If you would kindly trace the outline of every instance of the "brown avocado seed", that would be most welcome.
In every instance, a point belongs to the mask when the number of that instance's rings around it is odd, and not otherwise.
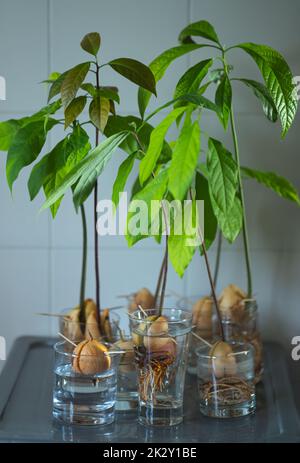
[[[209,356],[211,356],[211,363],[213,372],[216,378],[221,378],[227,376],[232,376],[236,374],[237,370],[236,360],[234,356],[232,355],[233,353],[231,346],[227,343],[223,341],[217,341],[212,347],[209,352]]]
[[[80,341],[84,337],[82,332],[81,330],[81,326],[79,320],[80,310],[79,306],[77,306],[69,311],[65,318],[64,324],[63,333],[68,339],[75,341]]]
[[[101,337],[100,331],[98,325],[97,316],[96,311],[92,311],[88,316],[85,326],[85,339],[89,340],[90,339],[100,339]]]
[[[109,356],[104,353],[108,351],[105,345],[102,344],[98,341],[93,339],[89,341],[87,340],[81,342],[75,347],[73,352],[74,356],[72,367],[75,372],[86,375],[92,375],[96,374],[101,373],[109,369],[111,364],[111,360]]]
[[[219,305],[222,317],[236,322],[242,321],[244,313],[244,301],[246,297],[246,293],[234,284],[231,284],[224,288],[219,298]]]
[[[151,292],[146,288],[142,288],[134,294],[128,308],[128,312],[131,313],[138,309],[138,305],[139,305],[145,310],[149,310],[154,308],[155,304],[155,299]]]
[[[193,318],[193,324],[197,330],[201,332],[201,337],[210,337],[212,332],[212,322],[213,302],[211,297],[206,296],[196,301],[194,305],[192,310]]]
[[[168,334],[169,329],[168,324],[168,320],[164,316],[160,316],[155,320],[148,326],[146,334],[143,339],[144,345],[148,352],[165,353],[169,353],[174,355],[176,348],[176,342]]]

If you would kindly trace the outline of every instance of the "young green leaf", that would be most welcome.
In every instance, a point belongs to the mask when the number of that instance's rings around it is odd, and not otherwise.
[[[250,88],[251,88],[255,95],[260,101],[262,105],[263,110],[268,119],[272,122],[276,122],[278,118],[278,113],[275,105],[269,91],[268,90],[265,85],[264,85],[259,82],[248,79],[241,78],[237,79],[233,79],[239,81],[243,83]]]
[[[138,61],[133,59],[127,58],[118,58],[108,63],[113,69],[124,77],[136,84],[156,95],[156,84],[154,76],[152,72],[149,67]]]
[[[62,84],[68,72],[69,71],[66,71],[58,76],[53,82],[50,87],[48,97],[48,102],[57,95],[60,94],[61,90]]]
[[[94,181],[98,177],[97,173],[102,171],[105,165],[110,158],[113,152],[124,140],[128,134],[123,132],[114,135],[106,139],[95,148],[67,174],[62,182],[57,189],[54,190],[42,206],[41,210],[48,208],[64,195],[69,188],[76,183],[78,179],[83,177],[86,181],[86,187],[88,187],[89,175],[95,176]],[[83,191],[84,193],[84,185],[82,185]],[[77,196],[79,193],[77,189]],[[76,187],[78,187],[79,181]]]
[[[88,162],[84,170],[81,174],[80,178],[74,190],[73,197],[75,207],[78,208],[87,199],[94,187],[96,179],[100,176],[106,165],[109,161],[114,151],[124,140],[128,135],[127,131],[126,133],[121,133],[106,140],[100,144],[90,153]]]
[[[168,241],[168,248],[170,260],[177,274],[182,278],[186,269],[189,265],[194,255],[196,248],[196,246],[187,245],[188,237],[183,234],[181,235],[174,235],[170,234]]]
[[[215,101],[216,105],[220,108],[219,117],[223,125],[225,130],[226,130],[232,102],[232,91],[231,84],[228,77],[224,74],[221,79],[220,83],[217,88],[215,97]]]
[[[97,90],[97,94],[102,97],[112,100],[119,104],[120,102],[120,98],[118,94],[118,90],[117,87],[106,86],[102,86]]]
[[[22,125],[20,121],[15,119],[11,119],[6,121],[0,122],[0,151],[8,151],[13,140],[16,135],[16,134]]]
[[[116,208],[118,206],[119,200],[119,193],[123,193],[128,177],[132,170],[136,156],[136,153],[132,153],[134,154],[129,155],[121,164],[118,170],[117,176],[114,182],[112,194],[112,200],[114,203]]]
[[[66,108],[76,96],[77,92],[81,86],[89,70],[90,66],[90,62],[86,62],[77,65],[68,71],[67,72],[61,86],[61,97],[63,105]]]
[[[96,127],[102,132],[104,131],[108,118],[110,110],[110,103],[108,99],[97,96],[91,101],[89,108],[89,115],[91,120]]]
[[[206,248],[207,250],[211,246],[215,239],[217,230],[217,221],[213,209],[211,202],[209,191],[209,187],[207,179],[199,172],[197,172],[196,175],[195,190],[196,188],[196,199],[204,201],[204,237]]]
[[[164,118],[151,133],[149,146],[145,155],[140,164],[140,168],[139,173],[140,183],[143,185],[145,181],[149,178],[156,165],[158,159],[160,155],[162,149],[165,136],[172,123],[174,123],[178,116],[185,111],[185,107],[175,109]]]
[[[48,192],[52,189],[55,189],[66,174],[82,159],[86,156],[91,149],[88,136],[82,127],[77,125],[73,130],[73,132],[62,140],[33,167],[28,182],[28,188],[31,200],[33,200],[43,186]],[[50,184],[52,185],[50,189]]]
[[[65,122],[64,127],[65,129],[74,122],[77,118],[82,112],[86,104],[87,99],[86,96],[81,96],[74,98],[65,110]]]
[[[188,45],[183,45],[171,48],[167,50],[161,54],[152,61],[149,66],[154,75],[156,83],[162,78],[165,73],[167,69],[174,60],[188,53],[200,48],[204,47],[205,45],[190,44]],[[140,113],[142,118],[143,118],[152,93],[140,87],[138,91],[138,104]]]
[[[100,34],[97,32],[92,32],[87,34],[83,37],[83,38],[80,45],[81,45],[82,49],[94,56],[96,57],[97,54],[100,48],[101,40]]]
[[[130,247],[140,240],[149,236],[151,236],[151,224],[158,219],[156,215],[151,213],[151,201],[155,200],[159,201],[162,200],[167,189],[168,178],[168,174],[166,170],[161,170],[157,176],[149,181],[132,199],[131,201],[138,200],[142,200],[146,204],[148,213],[148,223],[147,221],[149,235],[137,234],[135,235],[130,233],[130,229],[129,224],[131,220],[135,213],[130,211],[130,206],[127,218],[127,224],[126,237],[129,248]]]
[[[238,190],[238,167],[231,154],[219,141],[209,137],[208,145],[207,166],[208,176],[208,180],[210,187],[210,193],[219,209],[226,215],[230,209],[234,201],[235,196]]]
[[[193,93],[197,91],[202,81],[206,77],[207,73],[213,62],[212,58],[200,62],[188,69],[179,80],[176,87],[174,94],[175,99],[181,96],[189,93]]]
[[[23,168],[35,161],[43,147],[46,140],[47,133],[53,126],[57,124],[56,120],[50,118],[47,121],[46,126],[44,119],[28,123],[28,124],[20,128],[16,134],[9,148],[7,156],[6,169],[7,181],[11,191],[14,182]]]
[[[169,172],[169,189],[175,199],[183,200],[190,186],[195,172],[200,151],[200,130],[198,122],[191,123],[190,118],[188,115],[183,126],[176,143],[168,172]]]
[[[242,167],[242,173],[244,177],[254,179],[268,188],[269,188],[279,195],[281,197],[292,201],[300,205],[300,199],[298,193],[296,189],[287,179],[272,172],[268,172],[258,171],[250,168]]]
[[[186,27],[180,32],[179,37],[179,41],[182,43],[193,43],[192,36],[196,36],[204,38],[214,42],[220,45],[219,39],[213,26],[207,21],[203,20],[196,22],[192,23]]]
[[[229,210],[225,214],[220,210],[212,195],[211,197],[211,201],[214,213],[218,221],[219,228],[220,228],[225,238],[231,243],[233,243],[239,234],[242,228],[243,220],[243,213],[241,203],[239,197],[235,196],[233,203]]]
[[[258,66],[262,74],[267,88],[270,93],[279,115],[282,127],[282,136],[284,137],[292,124],[293,121],[296,114],[298,102],[293,81],[293,75],[288,65],[280,53],[268,46],[251,43],[245,43],[237,45],[237,48],[241,48],[252,57]]]

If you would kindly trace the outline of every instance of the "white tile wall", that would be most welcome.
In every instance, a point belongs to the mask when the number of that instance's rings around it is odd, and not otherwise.
[[[45,102],[45,88],[37,83],[45,78],[50,70],[62,70],[87,57],[79,48],[79,41],[84,34],[92,30],[100,31],[102,37],[103,61],[120,56],[129,56],[148,62],[161,51],[176,44],[178,33],[188,22],[204,18],[212,21],[225,44],[250,40],[260,43],[268,43],[284,53],[296,74],[300,74],[298,21],[300,10],[299,0],[280,1],[202,0],[135,0],[87,1],[73,0],[11,0],[1,3],[0,30],[0,74],[5,76],[7,83],[7,101],[0,101],[0,116],[1,120],[33,111]],[[37,214],[42,197],[31,204],[28,200],[25,174],[15,183],[13,200],[5,183],[5,157],[0,158],[0,199],[1,220],[0,235],[0,334],[7,336],[9,348],[14,338],[23,333],[55,333],[56,322],[34,316],[35,311],[55,311],[77,303],[81,252],[80,219],[74,213],[70,198],[65,199],[55,222],[47,213]],[[298,209],[249,181],[245,186],[252,255],[255,290],[257,294],[265,336],[282,340],[288,350],[291,336],[300,333],[299,310],[299,272],[300,242],[299,237],[300,215]],[[299,114],[292,130],[283,142],[280,138],[280,128],[265,121],[259,106],[248,90],[235,86],[235,103],[242,161],[250,166],[279,172],[289,177],[300,190],[299,169]],[[118,294],[128,293],[144,285],[153,288],[163,251],[152,241],[147,241],[128,251],[123,237],[101,239],[101,265],[103,305],[119,304]],[[207,277],[201,259],[197,254],[184,279],[180,280],[171,270],[168,288],[188,295],[205,293],[208,288]],[[219,287],[233,281],[244,287],[245,279],[241,242],[239,239],[234,247],[225,244],[222,259]],[[171,96],[174,85],[189,63],[208,57],[208,51],[201,51],[196,55],[183,58],[166,73],[166,77],[159,86],[159,101],[165,101]],[[102,81],[116,83],[120,88],[122,113],[136,111],[136,88],[107,69]],[[231,53],[236,75],[257,77],[255,63],[238,51]],[[110,197],[113,179],[119,164],[112,162],[101,179],[101,197]],[[218,139],[223,137],[222,129],[214,117],[204,116],[203,126]],[[90,226],[88,293],[92,296],[94,291],[92,237]],[[90,202],[87,206],[87,215],[91,219],[92,211]],[[57,135],[52,134],[51,145],[57,141]],[[122,160],[124,155],[119,151],[115,156]],[[210,260],[214,262],[214,248],[210,253]]]

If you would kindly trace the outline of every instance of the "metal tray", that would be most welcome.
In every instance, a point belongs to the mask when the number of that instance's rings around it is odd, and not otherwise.
[[[52,346],[56,339],[37,337],[22,337],[17,339],[0,377],[0,442],[84,442],[127,443],[142,442],[164,443],[229,442],[300,442],[300,422],[294,401],[282,348],[274,343],[266,343],[265,348],[265,369],[264,382],[257,387],[257,413],[253,416],[225,420],[208,418],[201,415],[197,406],[197,392],[194,377],[187,375],[185,394],[185,419],[180,426],[168,428],[147,428],[138,424],[135,413],[126,414],[119,413],[115,422],[109,426],[90,427],[64,426],[58,425],[52,421],[52,390],[53,378],[52,373],[53,357]]]

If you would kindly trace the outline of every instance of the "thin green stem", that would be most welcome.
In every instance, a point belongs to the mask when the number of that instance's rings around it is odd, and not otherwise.
[[[213,280],[214,288],[218,287],[217,286],[218,277],[219,273],[220,261],[222,246],[222,233],[220,229],[218,232],[218,237],[217,250],[215,266],[214,272],[214,276]]]
[[[97,228],[97,213],[98,191],[98,182],[96,178],[94,189],[94,206],[93,210],[94,220],[94,250],[95,272],[96,298],[97,314],[97,321],[99,328],[101,334],[103,334],[101,320],[101,316],[100,293],[100,280],[99,257],[99,244]],[[99,145],[99,131],[96,126],[95,133],[95,146]],[[97,63],[96,80],[96,88],[99,89],[99,67]]]
[[[247,277],[247,294],[250,299],[252,296],[252,281],[251,264],[250,257],[249,242],[247,226],[245,206],[243,186],[242,181],[240,161],[239,149],[235,124],[233,108],[231,106],[230,113],[230,121],[231,129],[234,145],[235,156],[238,167],[238,176],[240,196],[241,203],[243,216],[243,224],[242,229],[244,248],[246,265]]]
[[[82,266],[81,273],[80,296],[80,313],[79,318],[80,322],[84,322],[85,315],[84,312],[85,306],[84,308],[85,294],[86,279],[87,257],[87,226],[84,205],[81,205],[80,208],[82,223],[82,239],[83,237],[82,246]]]
[[[234,145],[235,158],[237,163],[238,169],[238,174],[239,190],[242,209],[243,219],[242,231],[245,257],[246,264],[247,280],[247,294],[250,299],[252,296],[252,280],[251,265],[249,245],[246,216],[244,196],[243,185],[242,181],[239,148],[237,134],[235,123],[234,113],[232,104],[231,103],[230,112],[230,120],[231,132]],[[225,53],[230,49],[235,47],[231,47],[226,50],[222,49],[222,57],[225,75],[229,78],[228,66],[226,60]]]

